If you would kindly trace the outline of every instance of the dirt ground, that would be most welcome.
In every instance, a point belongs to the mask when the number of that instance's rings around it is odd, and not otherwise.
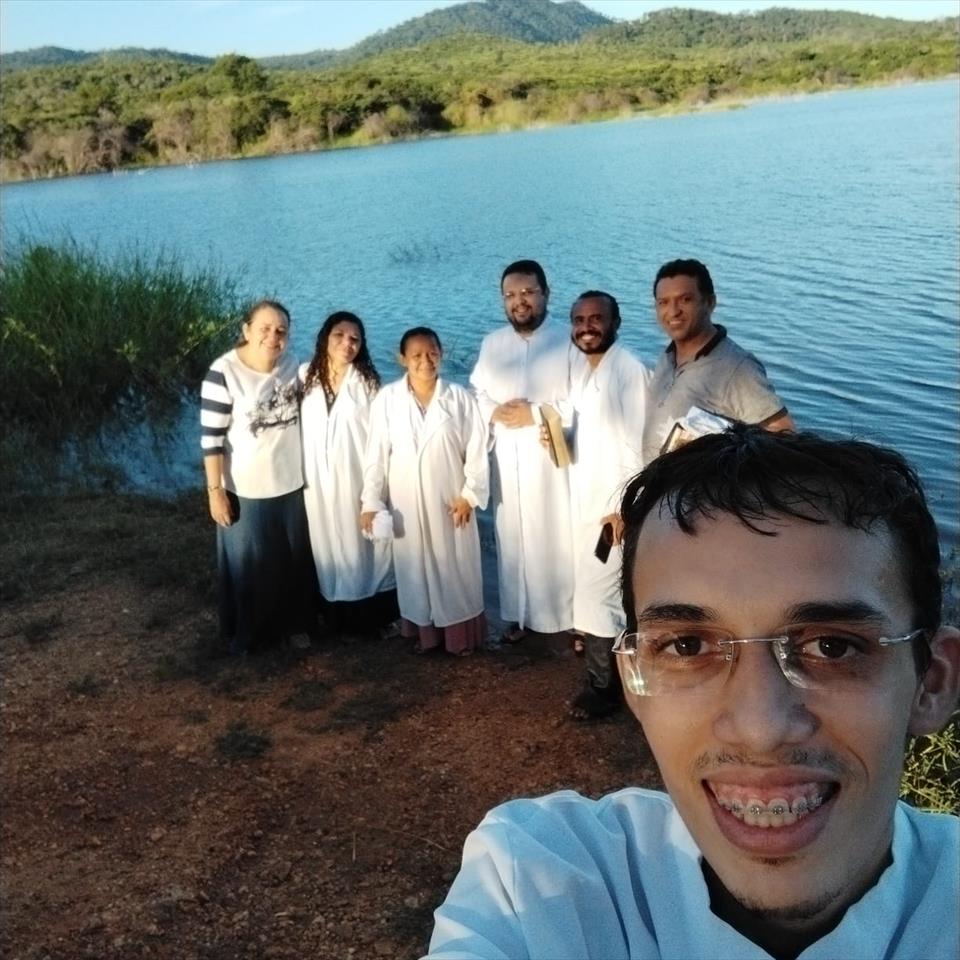
[[[2,903],[0,953],[10,960],[94,958],[414,958],[426,949],[435,908],[457,871],[463,839],[488,808],[506,799],[569,787],[594,796],[627,784],[658,785],[658,778],[639,728],[626,714],[587,727],[566,719],[564,702],[576,690],[583,669],[563,637],[532,637],[519,646],[463,658],[413,655],[403,640],[348,644],[331,637],[307,652],[283,651],[237,662],[221,655],[216,647],[212,581],[212,533],[198,501],[161,502],[121,496],[21,502],[2,507],[4,534],[0,554],[0,667],[2,671]]]

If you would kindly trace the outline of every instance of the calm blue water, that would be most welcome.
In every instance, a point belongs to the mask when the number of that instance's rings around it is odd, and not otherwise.
[[[352,309],[367,321],[374,357],[387,379],[399,374],[391,358],[403,328],[424,323],[438,328],[445,341],[450,372],[460,380],[470,370],[481,336],[503,320],[497,286],[501,267],[522,255],[544,263],[553,289],[553,313],[562,320],[578,291],[597,286],[619,297],[625,319],[622,336],[651,366],[664,342],[653,317],[649,283],[661,262],[679,256],[697,256],[712,268],[720,304],[715,318],[761,358],[800,425],[887,443],[902,450],[918,465],[949,543],[956,544],[958,530],[960,242],[958,238],[958,84],[953,81],[764,102],[742,110],[393,145],[386,147],[6,186],[0,193],[4,239],[65,233],[108,251],[134,243],[176,252],[197,265],[223,265],[251,295],[277,295],[293,310],[295,350],[306,359],[319,323],[333,309]],[[188,442],[139,469],[139,482],[182,483],[197,479],[192,415]]]

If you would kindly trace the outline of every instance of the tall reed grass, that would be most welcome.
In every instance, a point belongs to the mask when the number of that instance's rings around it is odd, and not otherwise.
[[[18,432],[43,442],[88,436],[109,422],[122,424],[175,407],[187,388],[195,388],[210,360],[227,346],[237,331],[242,304],[233,281],[207,269],[191,274],[173,256],[133,250],[108,259],[68,239],[52,245],[29,241],[17,243],[0,266],[0,414],[5,439]]]

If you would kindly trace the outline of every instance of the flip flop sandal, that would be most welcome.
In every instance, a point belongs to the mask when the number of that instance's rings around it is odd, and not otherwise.
[[[392,640],[401,636],[401,630],[398,621],[394,621],[381,627],[378,632],[379,639],[384,640]]]
[[[514,645],[519,643],[528,635],[526,630],[518,626],[505,631],[500,638],[501,645]]]

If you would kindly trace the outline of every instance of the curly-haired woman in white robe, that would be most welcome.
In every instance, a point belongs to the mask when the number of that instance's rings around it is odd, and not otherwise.
[[[301,414],[305,485],[304,496],[311,543],[327,627],[342,635],[354,636],[382,632],[398,615],[390,542],[365,540],[357,523],[363,479],[363,458],[368,436],[370,406],[381,384],[369,354],[363,322],[355,314],[340,310],[330,315],[319,330],[312,362],[300,366],[299,374],[303,389]]]

